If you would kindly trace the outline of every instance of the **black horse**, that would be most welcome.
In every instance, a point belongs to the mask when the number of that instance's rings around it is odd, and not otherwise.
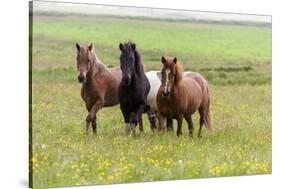
[[[148,79],[145,74],[142,63],[141,58],[140,52],[136,48],[136,44],[129,42],[124,44],[120,43],[119,48],[121,52],[120,59],[120,64],[122,72],[122,79],[119,88],[119,95],[120,107],[125,121],[126,127],[126,131],[128,134],[132,131],[134,132],[137,124],[139,124],[140,131],[143,131],[142,119],[141,118],[141,114],[149,110],[149,107],[146,106],[147,100],[146,100],[150,89],[150,85]]]

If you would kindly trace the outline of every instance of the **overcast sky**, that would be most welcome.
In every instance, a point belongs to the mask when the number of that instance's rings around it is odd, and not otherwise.
[[[205,12],[195,11],[184,11],[176,10],[156,9],[144,8],[128,7],[112,6],[108,6],[88,4],[80,4],[64,3],[44,2],[34,1],[34,12],[41,11],[54,11],[62,13],[79,13],[93,15],[107,15],[130,16],[144,16],[156,18],[182,19],[195,19],[202,20],[225,21],[247,21],[267,23],[271,23],[271,16],[257,15],[236,14],[224,13]]]

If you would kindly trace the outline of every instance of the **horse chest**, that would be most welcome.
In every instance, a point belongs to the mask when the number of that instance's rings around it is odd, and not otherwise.
[[[176,99],[172,96],[168,97],[170,98],[166,97],[161,97],[159,102],[158,103],[160,113],[164,115],[164,116],[172,119],[176,118],[179,114],[183,114],[185,112],[186,106],[184,102],[179,101],[179,99]]]
[[[131,111],[133,111],[137,110],[140,105],[144,103],[144,98],[141,92],[140,94],[137,89],[127,88],[125,87],[120,89],[119,97],[121,105],[127,109]]]
[[[86,104],[86,105],[91,107],[95,102],[98,97],[97,94],[98,94],[96,90],[95,91],[95,86],[84,84],[82,87],[81,92],[81,96],[84,101]]]
[[[175,106],[176,105],[169,102],[165,101],[163,104],[162,108],[160,110],[161,114],[162,114],[169,118],[174,118],[176,114],[177,111],[178,113],[177,107]]]

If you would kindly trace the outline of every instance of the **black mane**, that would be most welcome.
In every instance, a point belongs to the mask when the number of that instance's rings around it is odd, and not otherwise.
[[[142,58],[140,53],[138,49],[135,49],[134,53],[135,59],[136,70],[138,74],[144,73],[143,65],[142,62]]]

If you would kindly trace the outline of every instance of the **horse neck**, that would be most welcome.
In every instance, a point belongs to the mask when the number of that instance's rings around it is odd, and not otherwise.
[[[181,91],[183,88],[183,79],[182,79],[179,81],[175,82],[171,88],[171,93],[174,94],[178,94],[180,89]]]
[[[104,68],[105,69],[108,69],[104,66],[106,65],[103,65],[96,55],[97,54],[93,54],[94,57],[92,62],[91,63],[90,68],[86,76],[88,77],[86,78],[91,80],[98,74],[100,74],[100,72],[105,72]]]
[[[137,73],[136,69],[135,71],[134,69],[131,76],[131,85],[135,86],[139,84],[138,83],[142,81],[141,77],[143,73]]]

